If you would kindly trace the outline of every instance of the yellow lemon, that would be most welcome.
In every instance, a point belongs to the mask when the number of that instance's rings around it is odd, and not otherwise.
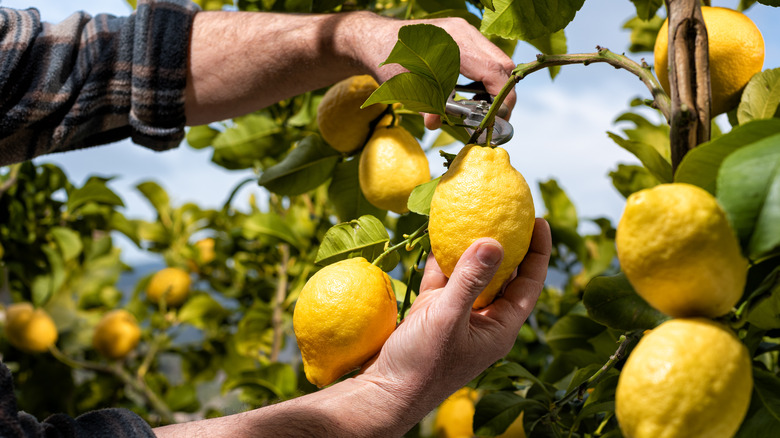
[[[707,319],[674,319],[663,323],[643,338],[631,353],[620,375],[616,393],[616,413],[620,428],[626,438],[687,438],[691,437],[728,438],[734,436],[745,416],[751,399],[752,383],[751,361],[746,348],[728,329]]]
[[[204,265],[209,263],[214,260],[216,256],[215,249],[215,240],[212,238],[205,238],[196,242],[194,245],[197,250],[197,259],[199,263]]]
[[[714,116],[728,111],[736,107],[739,103],[741,92],[753,75],[762,70],[765,50],[762,35],[754,23],[745,15],[732,9],[702,6],[702,14],[707,30],[709,46],[709,64],[711,80],[711,115]],[[666,20],[659,31],[654,48],[655,67],[659,81],[664,89],[669,93],[668,64],[668,20]]]
[[[473,418],[475,414],[475,405],[478,399],[478,391],[468,387],[464,387],[457,391],[443,402],[442,402],[437,411],[434,422],[434,433],[437,438],[470,438],[474,436],[473,423]],[[498,436],[498,438],[527,438],[523,426],[523,413],[521,413],[506,430],[506,431]]]
[[[746,279],[748,263],[741,253],[740,246],[724,212],[713,196],[703,189],[689,184],[674,183],[660,185],[634,193],[628,199],[617,229],[616,241],[618,257],[623,271],[637,293],[658,310],[674,317],[702,316],[715,317],[725,314],[736,304],[742,295]]]
[[[32,304],[28,302],[21,302],[12,304],[6,308],[6,316],[5,333],[10,343],[15,347],[21,350],[29,352],[43,352],[48,350],[50,346],[54,345],[58,338],[58,334],[57,329],[52,319],[45,310],[38,308],[34,308]]]
[[[474,436],[473,425],[473,419],[475,412],[475,404],[478,398],[478,392],[472,388],[464,387],[455,392],[443,402],[439,405],[434,422],[434,433],[437,438],[470,438]]]
[[[124,357],[138,345],[141,334],[140,328],[134,316],[124,309],[119,309],[108,312],[104,315],[96,326],[92,341],[93,347],[102,355],[110,359],[118,359]]]
[[[169,267],[161,270],[154,274],[147,287],[147,298],[153,303],[158,303],[164,295],[166,304],[168,307],[176,307],[182,304],[188,296],[191,283],[191,279],[189,273],[182,269],[173,267]]]
[[[325,94],[318,107],[317,116],[317,122],[321,133],[326,142],[335,149],[343,153],[350,153],[363,145],[370,134],[370,123],[380,115],[388,106],[384,104],[375,104],[363,109],[359,108],[378,87],[377,82],[369,74],[350,77],[332,86]]]
[[[404,128],[396,126],[390,126],[376,129],[366,145],[361,155],[359,166],[359,181],[361,189],[367,200],[376,207],[401,214],[408,212],[407,203],[410,194],[415,187],[430,180],[430,173],[428,160],[418,141]]]
[[[360,367],[377,354],[396,326],[397,306],[395,295],[388,274],[361,257],[339,261],[325,267],[310,278],[301,291],[294,310],[293,323],[298,345],[302,355],[305,374],[308,380],[319,387],[326,386],[345,374]]]
[[[474,308],[479,309],[490,304],[501,288],[526,255],[533,231],[535,216],[533,201],[530,190],[524,178],[511,164],[505,149],[468,145],[461,150],[451,164],[449,169],[442,177],[434,193],[430,206],[429,231],[432,251],[444,274],[450,277],[462,253],[477,239],[487,237],[495,239],[504,247],[504,258],[495,276],[474,303]]]

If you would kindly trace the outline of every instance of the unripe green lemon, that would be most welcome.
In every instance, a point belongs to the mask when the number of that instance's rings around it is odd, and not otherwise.
[[[663,323],[645,335],[631,353],[620,374],[615,398],[617,419],[625,438],[689,438],[693,437],[730,438],[736,433],[747,412],[750,402],[753,383],[750,357],[746,348],[729,329],[708,319],[673,319]]]
[[[376,129],[366,145],[361,155],[359,166],[359,181],[361,189],[367,200],[376,207],[402,214],[408,212],[407,203],[410,194],[415,187],[430,180],[430,173],[428,160],[418,141],[407,131],[403,128],[398,126],[389,126]]]
[[[477,239],[487,237],[497,240],[504,248],[504,257],[495,276],[474,303],[474,308],[478,309],[489,305],[526,255],[534,228],[535,214],[531,192],[523,176],[511,165],[508,154],[504,149],[467,145],[457,155],[435,189],[430,208],[429,229],[432,251],[443,273],[449,277],[462,254]]]
[[[141,335],[141,330],[134,316],[124,309],[118,309],[106,313],[101,319],[95,328],[92,342],[95,349],[102,355],[110,359],[119,359],[124,357],[138,345]]]
[[[32,304],[28,302],[20,302],[9,305],[6,310],[6,316],[5,333],[10,343],[15,347],[21,350],[29,352],[45,352],[57,341],[58,337],[57,329],[52,319],[44,309],[40,308],[34,308]]]
[[[626,206],[617,228],[616,243],[618,256],[623,272],[638,294],[659,311],[675,317],[689,317],[694,316],[717,317],[729,312],[742,296],[746,280],[748,263],[742,255],[739,243],[725,213],[710,193],[691,184],[674,183],[660,185],[634,193],[627,200]]]

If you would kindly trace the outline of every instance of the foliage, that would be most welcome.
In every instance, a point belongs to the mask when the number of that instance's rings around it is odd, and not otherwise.
[[[190,129],[186,140],[193,147],[211,149],[213,162],[228,169],[245,169],[252,177],[235,187],[222,209],[208,210],[193,204],[173,205],[167,193],[152,180],[136,187],[157,214],[153,221],[127,218],[121,198],[109,188],[110,178],[94,176],[78,187],[55,165],[19,164],[0,170],[0,292],[5,302],[29,301],[50,311],[61,337],[51,354],[25,355],[0,338],[0,355],[15,374],[20,408],[41,418],[58,411],[74,415],[104,406],[128,407],[155,425],[183,419],[211,417],[265,405],[317,390],[304,379],[292,331],[292,309],[303,284],[323,265],[361,254],[392,275],[402,318],[421,281],[420,262],[430,249],[425,228],[436,179],[415,189],[408,202],[411,214],[390,215],[367,202],[358,185],[358,153],[345,157],[328,146],[317,132],[316,109],[324,91],[318,89],[236,119]],[[535,309],[509,354],[470,383],[485,394],[475,408],[474,431],[485,436],[501,434],[522,412],[528,436],[620,436],[614,413],[615,386],[626,355],[645,331],[667,319],[635,295],[616,262],[615,227],[607,218],[583,218],[555,178],[538,184],[554,239],[549,280]],[[668,124],[654,110],[630,108],[614,120],[626,127],[608,138],[636,156],[640,165],[619,163],[609,175],[622,196],[664,182],[692,182],[716,195],[728,214],[751,264],[744,294],[736,309],[721,319],[737,332],[752,354],[755,382],[750,409],[737,437],[764,436],[780,427],[780,226],[780,87],[776,68],[754,76],[731,120],[731,131],[693,149],[673,173],[670,160]],[[516,44],[531,44],[547,55],[566,52],[565,28],[585,2],[569,0],[554,3],[526,0],[311,1],[238,0],[239,10],[330,13],[364,9],[399,18],[462,16],[511,53]],[[451,38],[432,26],[402,27],[399,42],[387,62],[403,64],[410,72],[388,82],[368,101],[401,102],[402,125],[419,138],[423,137],[422,119],[409,113],[422,110],[443,114],[444,102],[459,75]],[[152,273],[125,265],[113,239],[120,232],[144,250],[159,255],[162,265],[186,268],[195,281],[189,298],[178,310],[150,304],[144,290]],[[91,346],[92,333],[102,315],[115,308],[126,308],[141,324],[140,346],[120,361],[106,361]],[[661,0],[633,0],[638,15],[627,20],[632,51],[647,51],[653,46]],[[261,207],[253,200],[245,212],[232,207],[232,198],[241,185],[255,182],[268,189],[269,201]],[[216,239],[216,258],[204,264],[194,243],[205,236]],[[776,1],[742,1],[742,7],[764,8]],[[222,9],[224,1],[199,2],[206,9]],[[409,435],[427,435],[425,423]]]

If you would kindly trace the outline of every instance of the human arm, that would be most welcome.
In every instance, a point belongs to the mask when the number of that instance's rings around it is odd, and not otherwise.
[[[446,30],[459,45],[461,56],[461,73],[472,80],[484,82],[489,93],[496,95],[508,80],[514,67],[512,60],[463,19],[457,18],[406,21],[383,17],[367,12],[313,15],[210,11],[197,14],[193,24],[188,71],[186,110],[188,124],[195,125],[234,117],[310,90],[327,86],[352,75],[371,74],[381,82],[405,70],[395,63],[379,67],[395,45],[400,26],[418,23],[434,24]],[[440,123],[436,117],[426,115],[426,126],[434,128]],[[510,109],[515,105],[514,91],[505,101]]]
[[[551,248],[549,224],[537,218],[529,252],[519,268],[517,277],[508,284],[503,294],[489,306],[480,310],[472,310],[471,305],[493,275],[503,255],[501,247],[492,239],[481,239],[469,248],[461,258],[451,278],[445,277],[432,256],[427,261],[420,294],[407,316],[387,341],[376,358],[358,375],[311,394],[259,409],[224,417],[162,427],[154,430],[158,437],[222,437],[239,438],[253,436],[291,437],[303,436],[400,437],[455,390],[463,386],[496,361],[508,353],[516,339],[518,331],[529,315],[541,291],[546,274]]]

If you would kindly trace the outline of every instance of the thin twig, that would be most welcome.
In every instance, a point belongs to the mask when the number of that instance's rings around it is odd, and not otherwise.
[[[388,255],[393,252],[403,247],[407,247],[406,249],[410,252],[412,248],[406,246],[411,243],[418,237],[427,230],[428,222],[426,221],[423,225],[411,234],[407,236],[404,240],[395,245],[388,248],[375,259],[372,263],[373,265],[378,266],[381,261]]]
[[[520,64],[515,68],[509,80],[498,94],[482,122],[472,135],[470,142],[475,142],[488,125],[492,124],[502,103],[514,88],[517,83],[531,73],[547,68],[555,66],[578,64],[588,65],[592,63],[607,63],[617,68],[625,70],[637,76],[649,89],[654,99],[653,106],[660,111],[669,122],[671,115],[671,101],[669,97],[663,90],[660,84],[651,71],[650,67],[645,64],[640,64],[627,57],[597,46],[597,52],[593,53],[554,55],[538,55],[536,60],[528,63]]]
[[[272,306],[273,310],[272,318],[273,336],[272,347],[270,355],[270,361],[276,362],[280,353],[283,337],[283,304],[286,298],[288,285],[287,274],[287,266],[289,262],[289,244],[279,244],[279,250],[281,254],[281,259],[278,265],[278,274],[277,285]]]

